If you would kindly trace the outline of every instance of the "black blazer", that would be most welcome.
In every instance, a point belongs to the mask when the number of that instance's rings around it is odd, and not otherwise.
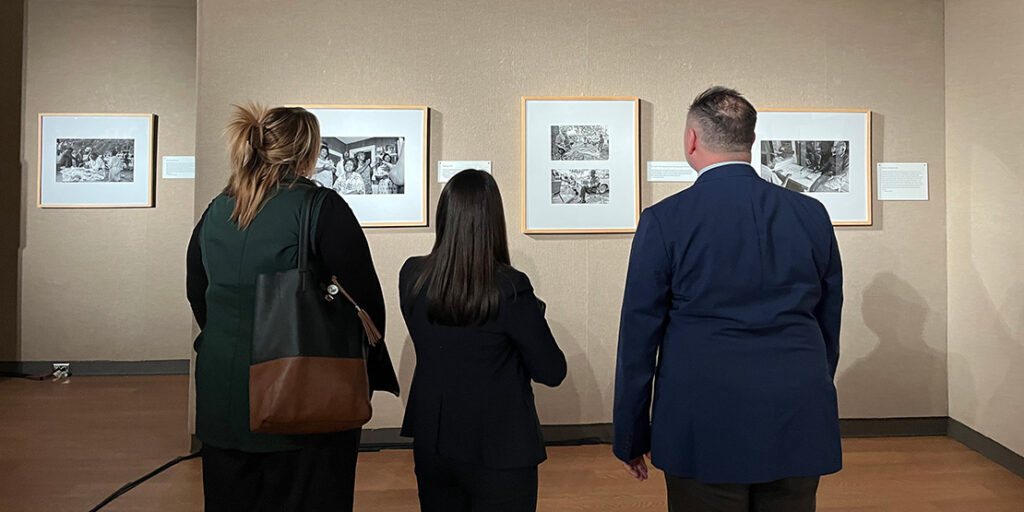
[[[400,272],[401,308],[415,348],[417,361],[402,428],[402,436],[415,437],[415,448],[488,468],[514,468],[534,466],[545,460],[546,454],[534,402],[531,380],[553,387],[561,383],[567,370],[565,357],[557,345],[544,317],[544,305],[535,295],[526,275],[508,266],[498,272],[502,298],[497,316],[484,324],[456,327],[432,324],[427,320],[425,289],[415,294],[412,289],[421,271],[423,258],[410,258]]]

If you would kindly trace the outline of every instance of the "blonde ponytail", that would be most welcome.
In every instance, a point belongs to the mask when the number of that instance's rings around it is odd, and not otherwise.
[[[290,174],[305,177],[310,176],[315,166],[320,146],[319,124],[315,116],[305,109],[281,107],[268,109],[258,104],[251,103],[245,106],[234,105],[234,114],[225,131],[228,136],[229,157],[232,173],[224,193],[236,200],[231,218],[242,229],[246,229],[261,210],[283,178]]]

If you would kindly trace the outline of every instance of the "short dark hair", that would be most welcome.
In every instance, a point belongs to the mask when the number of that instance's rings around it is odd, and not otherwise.
[[[703,138],[709,149],[719,152],[736,152],[749,151],[755,139],[755,129],[757,113],[753,105],[736,90],[720,86],[713,86],[697,96],[689,108],[688,114],[700,125]]]

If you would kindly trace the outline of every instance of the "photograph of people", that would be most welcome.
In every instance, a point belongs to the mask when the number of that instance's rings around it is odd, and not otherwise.
[[[341,167],[341,170],[333,187],[339,194],[346,195],[359,195],[366,194],[366,182],[362,175],[356,171],[356,164],[354,160],[350,159],[345,159]]]
[[[761,176],[768,181],[798,192],[821,193],[846,193],[850,192],[849,175],[849,141],[844,140],[830,141],[805,140],[787,141],[766,140],[761,142]]]
[[[57,139],[56,160],[56,181],[64,183],[119,183],[134,182],[134,139]]]
[[[334,187],[335,175],[335,166],[334,162],[329,156],[329,148],[325,145],[320,149],[312,179],[317,185],[330,188]]]
[[[587,169],[574,169],[562,170],[552,169],[552,204],[609,204],[609,170]]]
[[[391,155],[386,154],[373,166],[372,181],[372,194],[400,194],[404,192],[404,183],[402,174],[399,170],[398,166],[394,164]]]
[[[86,167],[90,170],[97,174],[106,175],[107,168],[106,163],[102,156],[91,148],[86,148],[87,160]]]
[[[607,126],[601,125],[551,125],[551,150],[552,160],[609,160],[609,142]]]
[[[108,152],[107,163],[109,174],[109,182],[117,182],[121,181],[121,174],[125,167],[125,159],[112,148]]]

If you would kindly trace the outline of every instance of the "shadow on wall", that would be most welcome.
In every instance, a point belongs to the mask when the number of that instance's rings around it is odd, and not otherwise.
[[[975,133],[975,143],[964,145],[956,156],[962,170],[951,183],[956,194],[949,202],[950,248],[949,311],[949,371],[951,416],[1020,454],[1024,454],[1024,433],[1021,429],[1022,419],[1021,395],[1024,389],[1024,314],[1024,285],[1018,267],[1023,248],[1017,219],[1022,210],[1018,193],[1007,185],[1021,180],[1021,154],[1018,147],[998,144],[1005,136],[1005,127],[1015,125],[1017,116],[1013,109],[1002,109],[995,113],[995,118],[974,112],[973,117],[958,119]],[[978,105],[984,99],[975,99],[971,105]]]
[[[552,388],[538,384],[533,384],[538,415],[542,424],[581,424],[583,415],[581,390],[597,390],[598,388],[595,375],[589,359],[589,355],[584,345],[579,342],[573,332],[563,324],[549,317],[548,322],[556,342],[565,355],[568,369],[566,377],[558,387]]]
[[[957,402],[956,419],[984,433],[1020,453],[1019,440],[1007,439],[1007,430],[1014,430],[1010,425],[1020,425],[1020,396],[1024,390],[1024,379],[1019,372],[1024,365],[1024,283],[1015,283],[1006,292],[1005,299],[999,304],[992,297],[982,278],[972,264],[965,296],[973,298],[984,298],[979,305],[977,300],[971,306],[971,311],[975,312],[965,330],[974,333],[974,337],[966,342],[974,345],[971,359],[954,350],[950,351],[949,370],[950,380],[956,387],[951,395],[962,398]],[[971,360],[987,364],[975,375]],[[1003,425],[1001,431],[992,429],[993,425]],[[1002,361],[996,367],[992,361]],[[1010,325],[1011,319],[1015,320],[1015,325]],[[1010,447],[1016,441],[1019,445]],[[950,296],[951,302],[957,298]]]
[[[923,332],[926,319],[930,311],[924,299],[910,284],[891,273],[881,273],[864,289],[862,312],[865,323],[878,337],[878,345],[869,355],[857,361],[839,376],[837,387],[840,404],[857,402],[870,404],[880,417],[931,416],[945,415],[947,404],[946,360],[943,353],[928,346],[924,339]],[[917,402],[894,401],[892,397],[918,397]]]
[[[579,340],[580,335],[586,337],[586,329],[575,329],[558,319],[558,310],[563,309],[561,305],[548,303],[545,318],[559,347],[565,355],[567,364],[567,376],[557,388],[551,388],[534,382],[535,403],[541,424],[584,424],[584,400],[589,410],[599,406],[602,401],[593,366],[587,340]],[[533,256],[526,251],[512,250],[512,261],[515,267],[533,278],[541,273]],[[544,240],[564,240],[573,239],[571,235],[562,236],[543,235]],[[591,237],[591,239],[615,239],[632,235],[599,235],[600,238]],[[535,292],[542,301],[546,296],[542,289]],[[537,287],[537,281],[533,281],[534,286]]]
[[[1024,377],[1019,373],[1024,366],[1024,283],[1017,282],[1008,291],[1007,300],[1002,307],[997,308],[993,305],[992,310],[996,312],[997,320],[996,324],[999,334],[992,342],[998,345],[993,349],[996,353],[1004,354],[1005,368],[1001,381],[996,390],[986,402],[981,412],[1003,425],[1017,425],[1017,429],[1021,428],[1021,415],[1020,410],[1022,402],[1021,395],[1024,391]],[[1007,319],[1015,319],[1017,325],[1009,326]],[[1021,455],[1021,444],[1012,447]],[[1017,443],[1024,443],[1018,436]]]

